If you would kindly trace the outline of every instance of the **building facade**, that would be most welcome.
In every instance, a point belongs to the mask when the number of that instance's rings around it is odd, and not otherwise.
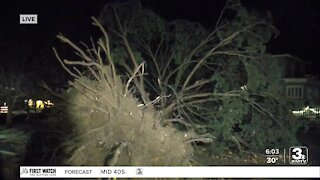
[[[312,75],[307,74],[307,67],[313,65],[307,63],[301,59],[291,56],[280,57],[278,62],[282,70],[281,74],[282,74],[283,81],[285,85],[285,89],[288,100],[294,103],[294,107],[292,107],[292,112],[297,116],[309,117],[318,119],[320,114],[320,81],[318,76]]]
[[[306,76],[308,77],[298,78],[283,78],[283,79],[285,83],[286,90],[286,94],[288,98],[294,101],[298,104],[304,106],[316,106],[320,105],[320,81],[315,78]]]

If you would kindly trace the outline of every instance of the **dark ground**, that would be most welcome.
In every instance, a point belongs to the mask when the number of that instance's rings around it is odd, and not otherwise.
[[[0,153],[0,160],[1,166],[0,173],[0,179],[17,179],[19,175],[19,165],[26,165],[30,166],[35,165],[57,165],[62,164],[63,153],[59,147],[63,141],[63,127],[59,127],[59,125],[52,123],[55,118],[49,118],[45,115],[32,116],[28,121],[24,120],[25,117],[16,117],[14,120],[14,125],[13,129],[18,130],[30,135],[29,141],[25,145],[26,149],[25,151],[17,150],[17,146],[21,147],[24,145],[17,143],[11,143],[5,144],[7,149],[18,152],[24,152],[24,154],[19,154],[15,156],[7,156]],[[230,152],[224,155],[218,156],[212,155],[204,150],[200,150],[195,153],[194,159],[197,165],[267,165],[265,155],[253,154],[246,154],[244,153],[240,155],[235,153]],[[318,139],[320,136],[320,132],[319,123],[316,124],[306,132],[301,132],[298,134],[298,138],[301,143],[309,148],[309,165],[320,165],[320,144]],[[5,129],[4,119],[1,117],[0,126],[0,131]],[[277,165],[290,165],[288,164],[278,163]],[[0,143],[0,148],[4,145]],[[9,178],[7,176],[11,174]]]

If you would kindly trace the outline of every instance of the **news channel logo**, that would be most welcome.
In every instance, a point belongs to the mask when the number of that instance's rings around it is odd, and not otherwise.
[[[304,146],[292,146],[294,147],[290,147],[289,152],[289,163],[293,165],[306,165],[308,162],[308,148]]]

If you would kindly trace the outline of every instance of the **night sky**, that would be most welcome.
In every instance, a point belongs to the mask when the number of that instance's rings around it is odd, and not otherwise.
[[[33,64],[54,61],[55,59],[51,50],[51,46],[60,47],[55,37],[60,32],[74,40],[86,40],[91,36],[95,37],[100,35],[95,32],[91,22],[90,16],[98,16],[101,9],[109,0],[36,0],[24,1],[2,1],[0,13],[1,13],[0,22],[0,48],[0,61],[1,67],[4,63],[11,64],[9,61],[19,61],[20,58],[29,58],[31,64],[28,70],[30,71]],[[270,11],[274,18],[274,24],[280,31],[280,36],[270,42],[268,48],[270,52],[275,54],[286,53],[292,54],[308,62],[313,63],[313,66],[307,70],[309,73],[318,74],[320,46],[320,2],[315,0],[243,0],[242,3],[248,8],[261,12]],[[170,20],[177,19],[186,19],[192,21],[197,21],[206,27],[210,29],[214,26],[219,14],[225,3],[225,0],[174,0],[170,1],[156,0],[141,0],[144,6],[152,9],[166,19]],[[19,14],[38,14],[38,25],[19,25]],[[47,55],[45,59],[41,56],[33,57],[39,49]],[[18,53],[22,57],[13,60],[7,58]],[[21,49],[23,45],[28,51]]]

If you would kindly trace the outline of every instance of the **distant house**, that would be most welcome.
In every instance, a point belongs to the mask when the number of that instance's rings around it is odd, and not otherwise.
[[[282,76],[285,83],[286,93],[287,97],[295,102],[301,106],[320,106],[320,82],[318,77],[306,74],[306,68],[311,65],[307,63],[300,59],[293,56],[288,55],[286,56],[277,57],[279,60],[279,64],[282,68]]]
[[[286,86],[286,93],[287,97],[292,99],[298,103],[298,104],[306,106],[316,106],[320,104],[320,81],[312,77],[305,76],[307,77],[299,78],[283,78]]]

